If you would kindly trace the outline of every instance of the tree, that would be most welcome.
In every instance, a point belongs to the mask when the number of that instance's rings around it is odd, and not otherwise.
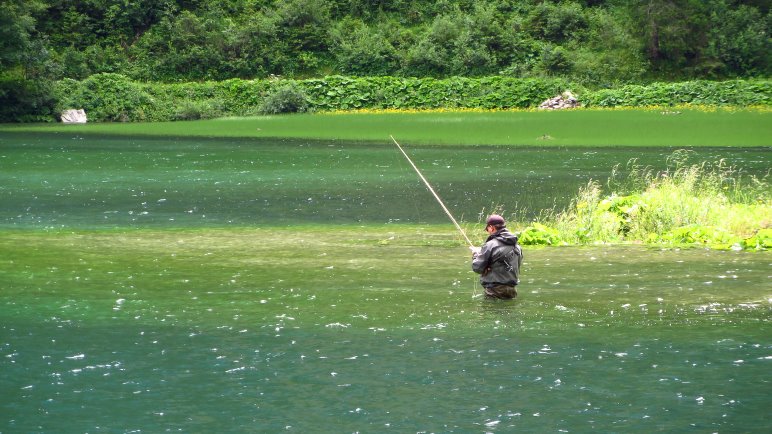
[[[37,121],[51,119],[54,101],[51,95],[51,83],[47,81],[29,79],[38,77],[43,70],[48,57],[43,41],[37,36],[35,13],[43,9],[44,4],[36,0],[0,0],[0,122]]]
[[[136,75],[144,79],[163,81],[217,79],[226,78],[219,75],[222,58],[223,34],[222,23],[215,20],[200,18],[191,12],[184,11],[173,19],[165,18],[148,32],[132,47],[139,71]]]
[[[399,61],[396,50],[392,42],[392,38],[399,34],[399,29],[387,23],[374,26],[370,26],[357,19],[345,18],[339,22],[332,32],[332,39],[333,43],[332,50],[335,56],[339,70],[345,74],[364,75],[388,75],[399,68]]]
[[[118,45],[126,48],[165,16],[174,15],[179,9],[177,0],[139,0],[125,1],[103,0],[43,0],[47,3],[46,13],[39,16],[40,29],[51,36],[50,41],[54,47],[75,46],[80,49],[94,45]]]
[[[709,19],[710,23],[708,36],[707,56],[715,60],[720,75],[738,76],[757,75],[765,76],[770,74],[770,67],[772,67],[772,44],[770,39],[769,30],[772,20],[772,14],[768,14],[764,18],[758,9],[741,4],[736,9],[732,9],[725,0],[717,0],[712,3],[712,8]]]
[[[529,19],[529,23],[530,31],[536,36],[547,40],[551,42],[560,43],[578,37],[588,26],[584,11],[578,3],[570,2],[555,4],[544,2],[532,9]]]
[[[449,73],[452,54],[451,50],[455,40],[459,37],[461,30],[459,24],[452,16],[444,15],[435,18],[430,27],[424,30],[417,41],[407,50],[406,57],[405,71],[407,75],[424,76],[442,76]]]
[[[6,71],[10,68],[19,67],[26,67],[24,60],[30,58],[29,53],[35,44],[36,21],[33,15],[44,8],[43,3],[37,0],[0,0],[0,68]]]
[[[647,57],[654,70],[661,73],[685,75],[686,69],[693,66],[700,53],[700,48],[705,45],[706,22],[700,1],[694,0],[646,0],[638,2],[632,2],[631,13],[634,19],[634,24],[643,40],[645,46]]]
[[[329,5],[323,0],[290,0],[278,3],[276,8],[268,16],[275,20],[278,39],[283,40],[294,53],[296,61],[287,66],[288,72],[312,72],[322,65],[319,57],[329,52],[329,30],[331,26],[331,19]]]

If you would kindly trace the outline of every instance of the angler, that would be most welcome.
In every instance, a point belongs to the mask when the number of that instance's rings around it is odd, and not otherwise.
[[[485,230],[489,235],[483,247],[469,247],[473,254],[472,267],[473,271],[479,274],[486,298],[503,299],[514,299],[517,295],[516,287],[519,282],[519,272],[523,257],[522,250],[518,242],[518,237],[508,231],[503,217],[493,214],[488,217]]]
[[[473,262],[472,267],[475,272],[481,275],[480,279],[486,298],[505,299],[514,299],[517,295],[516,287],[519,282],[519,272],[523,257],[521,247],[517,244],[518,238],[507,230],[503,217],[493,214],[487,220],[486,231],[490,234],[485,244],[480,248],[473,245],[461,227],[431,185],[394,137],[390,136],[392,140],[405,157],[466,241],[473,254]]]

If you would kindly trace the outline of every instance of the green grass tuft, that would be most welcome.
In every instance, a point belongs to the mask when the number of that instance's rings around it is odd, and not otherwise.
[[[705,245],[717,248],[741,248],[768,249],[770,227],[772,227],[772,199],[767,179],[743,175],[742,171],[726,165],[724,161],[689,163],[689,151],[677,151],[670,156],[668,169],[661,171],[654,171],[631,162],[628,176],[620,180],[612,176],[606,186],[612,193],[605,193],[602,184],[592,180],[578,192],[568,209],[545,216],[520,230],[522,243],[536,245],[614,243],[628,242],[679,245]]]

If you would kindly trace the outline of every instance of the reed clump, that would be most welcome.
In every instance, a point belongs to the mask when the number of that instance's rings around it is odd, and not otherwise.
[[[768,175],[762,178],[744,175],[741,170],[727,165],[725,161],[689,163],[689,151],[678,151],[669,156],[667,169],[659,171],[638,165],[633,159],[624,171],[615,170],[605,186],[596,181],[591,181],[580,189],[568,208],[537,220],[522,229],[520,239],[523,244],[589,244],[625,242],[678,245],[705,245],[713,248],[754,249],[767,249],[772,247],[772,200],[768,183]]]

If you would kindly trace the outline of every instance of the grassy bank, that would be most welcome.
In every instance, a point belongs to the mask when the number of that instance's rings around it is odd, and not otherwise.
[[[578,192],[567,209],[552,212],[544,210],[541,218],[521,226],[519,230],[522,244],[563,245],[610,243],[645,243],[655,245],[684,246],[707,246],[720,249],[735,249],[766,250],[772,248],[772,199],[768,182],[768,174],[762,177],[745,175],[737,168],[726,165],[723,160],[690,163],[688,151],[677,151],[670,156],[668,169],[656,171],[631,161],[627,166],[627,177],[619,178],[612,175],[605,184],[592,180]]]
[[[696,108],[654,109],[581,110],[554,112],[528,111],[464,112],[455,111],[316,114],[261,116],[242,118],[226,118],[198,121],[143,123],[111,123],[76,125],[49,124],[25,125],[0,125],[0,132],[22,132],[142,136],[217,137],[347,140],[389,143],[391,135],[404,144],[555,146],[594,146],[605,147],[624,146],[699,147],[703,146],[762,147],[772,146],[772,111],[751,109],[731,110],[708,110]]]

